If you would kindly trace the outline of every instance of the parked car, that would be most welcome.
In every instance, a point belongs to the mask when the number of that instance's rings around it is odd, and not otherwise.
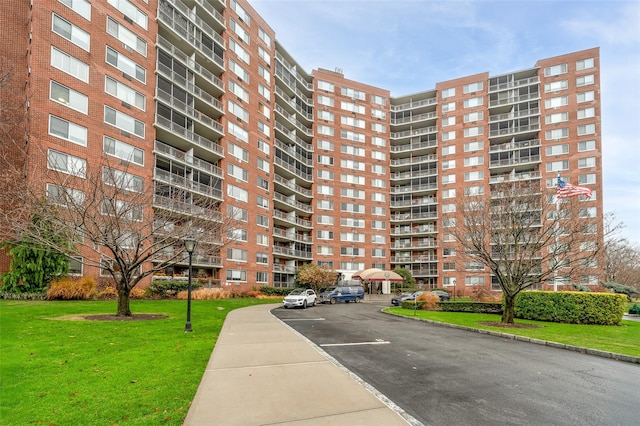
[[[431,293],[438,295],[440,301],[446,301],[450,300],[450,295],[445,291],[439,290],[425,291],[417,290],[410,293],[403,293],[402,295],[394,297],[391,301],[392,305],[397,306],[401,306],[402,301],[409,300],[415,300],[417,297],[426,292]]]
[[[334,304],[341,301],[348,303],[352,301],[358,303],[364,299],[364,289],[360,286],[334,286],[328,288],[320,294],[320,298],[319,299],[321,303],[327,303]]]
[[[314,290],[308,289],[299,288],[292,291],[284,298],[283,303],[284,308],[295,307],[301,307],[305,310],[309,306],[314,306],[316,303],[317,296]]]
[[[415,300],[420,294],[424,293],[424,291],[418,290],[407,293],[404,293],[398,296],[392,298],[391,303],[395,306],[401,306],[402,302],[402,301],[409,300]]]

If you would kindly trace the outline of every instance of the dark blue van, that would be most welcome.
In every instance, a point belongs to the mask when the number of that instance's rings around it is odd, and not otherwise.
[[[333,304],[344,301],[346,303],[353,301],[354,303],[358,303],[364,299],[364,289],[360,286],[333,286],[324,290],[320,295],[319,299],[321,303],[328,303]]]

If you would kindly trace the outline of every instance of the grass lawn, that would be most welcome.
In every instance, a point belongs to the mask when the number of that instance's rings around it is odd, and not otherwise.
[[[414,315],[417,317],[434,321],[460,325],[480,329],[484,329],[549,341],[611,352],[621,354],[640,357],[640,322],[623,320],[619,326],[586,325],[556,323],[516,319],[515,323],[537,324],[543,328],[505,328],[482,325],[477,322],[500,322],[501,315],[416,310]],[[414,317],[413,310],[396,307],[383,310],[396,315]]]
[[[167,319],[147,321],[110,321],[54,320],[63,316],[86,314],[115,314],[117,302],[90,302],[0,301],[0,424],[5,425],[146,425],[155,424],[178,425],[182,423],[197,389],[227,313],[236,308],[263,303],[276,303],[280,300],[256,299],[192,300],[192,333],[185,333],[186,301],[131,301],[132,313],[151,313],[168,315]]]

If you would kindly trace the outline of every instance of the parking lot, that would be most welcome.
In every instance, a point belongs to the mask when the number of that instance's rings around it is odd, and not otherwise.
[[[629,425],[638,423],[637,403],[640,392],[640,366],[633,364],[522,342],[429,324],[380,313],[380,303],[321,305],[304,309],[274,309],[274,314],[419,421],[426,425],[464,424],[483,425],[503,424],[514,425],[548,424],[559,425]]]

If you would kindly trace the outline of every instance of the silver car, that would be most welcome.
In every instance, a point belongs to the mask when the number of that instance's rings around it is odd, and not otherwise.
[[[306,289],[298,288],[300,289],[295,289],[288,295],[284,298],[283,303],[284,308],[295,307],[301,307],[304,309],[308,306],[314,306],[316,302],[317,297],[315,291],[311,289]]]

